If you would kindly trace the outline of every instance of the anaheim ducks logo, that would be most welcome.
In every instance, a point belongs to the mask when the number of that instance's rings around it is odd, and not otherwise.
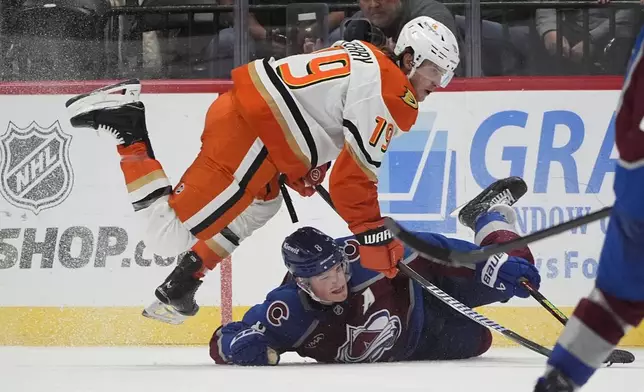
[[[408,105],[414,109],[418,109],[418,102],[414,95],[409,89],[409,88],[405,87],[405,92],[403,96],[401,96],[401,99]]]

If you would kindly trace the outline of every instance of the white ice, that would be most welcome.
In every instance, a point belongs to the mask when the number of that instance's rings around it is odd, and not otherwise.
[[[339,391],[364,392],[397,391],[454,392],[531,392],[535,380],[544,370],[544,358],[520,348],[493,349],[480,358],[460,361],[347,365],[322,365],[309,362],[305,363],[296,355],[285,355],[278,367],[253,367],[216,366],[211,361],[206,347],[160,347],[62,348],[0,347],[0,391],[5,392],[228,392],[261,392],[265,391],[286,392],[335,392]],[[632,350],[637,358],[634,363],[601,369],[582,392],[639,391],[643,383],[644,350]]]

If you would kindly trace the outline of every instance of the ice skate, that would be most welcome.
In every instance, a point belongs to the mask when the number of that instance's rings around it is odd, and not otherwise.
[[[195,278],[193,275],[202,268],[202,261],[196,253],[192,252],[188,252],[179,262],[175,268],[162,284],[155,291],[155,295],[158,300],[143,311],[143,316],[171,324],[182,324],[188,317],[193,316],[198,312],[199,308],[194,298],[196,291],[203,282],[199,279]]]
[[[523,179],[519,177],[509,177],[496,181],[490,185],[461,209],[458,216],[460,223],[474,230],[476,221],[480,215],[486,212],[493,206],[498,205],[504,205],[511,206],[527,192],[527,186]]]
[[[553,369],[546,374],[546,376],[539,379],[535,387],[534,392],[573,392],[577,390],[575,384],[567,377],[557,370]]]
[[[145,106],[139,99],[141,88],[139,80],[133,79],[98,89],[86,94],[79,95],[67,101],[66,105],[72,126],[76,128],[90,128],[108,132],[115,138],[120,145],[127,146],[137,142],[144,142],[148,148],[149,155],[154,158],[150,144],[145,119]]]

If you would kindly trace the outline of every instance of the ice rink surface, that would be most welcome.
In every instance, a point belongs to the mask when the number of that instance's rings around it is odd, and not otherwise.
[[[226,392],[274,391],[278,392],[343,391],[361,392],[402,391],[446,392],[450,391],[531,392],[535,380],[544,370],[544,358],[520,348],[493,349],[480,358],[460,361],[347,365],[327,365],[304,362],[296,355],[285,355],[278,367],[249,367],[217,366],[212,363],[206,347],[168,347],[58,348],[0,347],[0,391],[5,392]],[[583,392],[641,391],[644,380],[644,350],[632,350],[638,359],[630,365],[616,365],[599,371]]]

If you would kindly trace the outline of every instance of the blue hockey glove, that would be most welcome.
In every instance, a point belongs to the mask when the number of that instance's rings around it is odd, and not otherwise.
[[[275,365],[279,364],[279,356],[273,349],[268,346],[269,343],[264,334],[265,327],[258,323],[250,328],[242,330],[233,338],[230,344],[230,361],[234,364],[246,366],[252,366]]]
[[[523,298],[527,298],[530,295],[520,282],[520,278],[526,278],[533,288],[538,289],[542,280],[536,267],[525,260],[517,257],[509,257],[506,253],[501,253],[490,257],[487,261],[476,264],[476,277],[485,285],[500,291],[504,291],[509,294]]]

